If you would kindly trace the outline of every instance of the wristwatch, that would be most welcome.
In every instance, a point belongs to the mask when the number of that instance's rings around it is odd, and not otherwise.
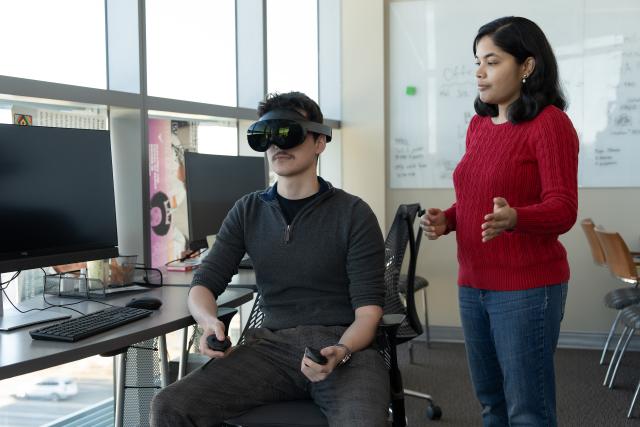
[[[351,358],[352,354],[352,351],[346,345],[341,343],[336,343],[338,344],[334,344],[334,346],[339,347],[341,347],[345,349],[346,353],[342,360],[337,364],[337,366],[341,366],[346,364]]]

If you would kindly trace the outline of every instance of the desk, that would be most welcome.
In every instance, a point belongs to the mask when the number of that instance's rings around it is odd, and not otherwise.
[[[0,334],[0,380],[78,360],[91,356],[112,351],[183,328],[195,323],[187,308],[188,286],[165,286],[143,293],[146,295],[161,298],[164,304],[150,316],[82,340],[75,343],[35,340],[30,337],[28,331],[43,325],[38,325]],[[236,307],[251,300],[253,295],[249,289],[227,289],[218,299],[218,306],[223,307]],[[97,302],[85,301],[71,307],[86,313],[107,307]],[[106,302],[116,305],[124,305],[135,294],[127,294],[108,298]],[[68,298],[64,299],[48,296],[47,300],[52,303],[69,302]],[[74,313],[64,309],[53,309],[66,313]],[[180,280],[174,278],[176,283]]]
[[[179,370],[182,374],[185,368],[187,327],[195,323],[187,308],[187,297],[193,272],[169,272],[163,271],[163,280],[164,286],[147,291],[143,295],[161,298],[163,305],[149,316],[74,343],[38,340],[33,340],[27,332],[43,325],[31,326],[8,332],[0,332],[0,380],[78,360],[95,355],[112,352],[129,347],[141,342],[159,337],[158,343],[162,377],[162,386],[166,386],[168,375],[165,334],[182,329],[182,351]],[[229,308],[234,308],[252,300],[253,292],[241,285],[255,286],[255,276],[252,270],[247,270],[233,277],[229,288],[217,298],[220,316]],[[115,390],[115,425],[119,427],[123,425],[126,357],[119,353],[114,360]],[[83,301],[71,307],[84,313],[88,313],[105,308],[105,305],[94,301]],[[123,305],[138,293],[125,293],[107,298],[105,302],[115,305]],[[47,296],[47,301],[54,304],[76,302],[76,299]],[[20,306],[45,307],[41,297],[36,297]],[[74,312],[61,308],[52,309],[67,314]]]

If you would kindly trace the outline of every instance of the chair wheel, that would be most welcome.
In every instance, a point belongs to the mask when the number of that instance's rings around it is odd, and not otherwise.
[[[437,420],[441,419],[442,415],[442,411],[440,407],[436,405],[430,404],[427,408],[426,414],[428,419],[433,420]]]

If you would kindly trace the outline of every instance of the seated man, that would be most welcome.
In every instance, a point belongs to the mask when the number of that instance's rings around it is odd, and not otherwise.
[[[388,373],[382,358],[372,346],[384,302],[384,242],[376,217],[364,201],[333,186],[316,175],[318,158],[331,138],[331,128],[322,125],[323,116],[318,105],[301,92],[270,95],[258,108],[260,119],[248,129],[248,139],[252,149],[266,153],[272,169],[278,177],[277,183],[266,190],[246,195],[238,201],[228,214],[210,251],[195,274],[188,299],[189,310],[204,331],[200,344],[201,351],[212,358],[205,366],[159,392],[152,404],[151,425],[156,426],[212,426],[264,403],[311,398],[324,412],[331,426],[385,426],[390,393]],[[216,299],[236,272],[245,250],[252,260],[265,316],[263,326],[248,333],[246,343],[223,353],[208,349],[206,337],[214,333],[219,341],[226,337],[223,323],[217,319]],[[321,350],[327,364],[318,364],[303,355],[306,346]]]

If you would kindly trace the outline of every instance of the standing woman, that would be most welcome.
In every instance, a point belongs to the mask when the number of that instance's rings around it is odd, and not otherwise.
[[[578,138],[570,119],[563,111],[567,105],[559,83],[557,63],[551,47],[541,29],[530,20],[519,17],[504,17],[481,26],[473,44],[478,92],[474,105],[477,114],[472,118],[467,132],[466,152],[453,174],[456,201],[447,211],[431,208],[420,222],[427,237],[432,240],[456,230],[459,267],[459,301],[469,366],[476,395],[481,404],[484,426],[557,426],[556,412],[554,356],[566,299],[569,270],[566,251],[557,238],[573,227],[577,214],[577,184]]]

